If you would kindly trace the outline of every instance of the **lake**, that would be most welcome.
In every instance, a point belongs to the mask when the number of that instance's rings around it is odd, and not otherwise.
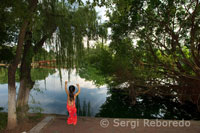
[[[29,112],[37,112],[42,111],[42,113],[64,114],[68,114],[67,113],[66,107],[67,95],[64,88],[64,84],[65,80],[68,80],[68,71],[65,69],[61,69],[60,73],[62,74],[60,76],[58,69],[53,70],[53,72],[51,73],[46,74],[42,75],[41,73],[46,70],[49,71],[49,69],[41,68],[43,69],[39,69],[40,71],[35,72],[34,70],[38,70],[33,68],[33,80],[35,77],[36,81],[34,87],[30,92],[29,103],[30,108]],[[81,88],[81,92],[76,100],[76,101],[78,105],[77,109],[78,111],[78,115],[91,116],[95,116],[95,114],[99,112],[100,106],[106,101],[107,93],[107,89],[106,85],[99,87],[95,86],[92,81],[87,81],[79,76],[80,75],[77,75],[75,70],[72,70],[70,76],[70,81],[68,81],[68,86],[71,85],[75,85],[79,83]],[[0,107],[4,107],[4,111],[7,111],[8,105],[7,107],[8,101],[8,85],[5,80],[4,83],[0,82]],[[1,79],[3,75],[2,72],[7,68],[1,68]],[[17,87],[17,92],[18,90],[19,84],[17,81],[16,85]],[[40,78],[44,78],[45,79],[40,79]],[[3,78],[7,78],[6,76]]]
[[[81,88],[81,92],[76,99],[77,115],[80,116],[104,117],[115,118],[127,118],[160,119],[188,119],[200,120],[200,114],[197,109],[196,105],[195,105],[190,102],[183,104],[179,103],[177,97],[164,97],[154,96],[146,94],[142,95],[136,97],[136,104],[132,105],[128,94],[127,89],[106,87],[108,86],[105,85],[98,87],[91,81],[87,81],[79,76],[74,69],[68,75],[68,71],[65,69],[61,69],[59,72],[59,69],[33,68],[31,72],[32,79],[36,82],[34,86],[30,93],[29,102],[29,112],[37,113],[38,112],[52,114],[62,114],[67,115],[68,113],[66,109],[67,95],[65,91],[64,86],[65,80],[68,80],[68,85],[75,85],[79,83]],[[0,68],[0,107],[4,107],[3,111],[7,111],[8,97],[8,86],[7,81],[8,73],[6,68]],[[18,92],[19,84],[19,68],[16,73],[16,86]],[[85,77],[89,76],[88,73],[83,73]],[[93,80],[98,80],[94,76]]]

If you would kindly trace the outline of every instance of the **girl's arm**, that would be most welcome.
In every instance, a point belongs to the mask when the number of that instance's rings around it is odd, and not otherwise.
[[[75,95],[76,97],[80,92],[80,85],[78,84],[77,83],[78,91]]]
[[[65,90],[68,96],[69,96],[69,93],[67,89],[67,81],[65,81]]]

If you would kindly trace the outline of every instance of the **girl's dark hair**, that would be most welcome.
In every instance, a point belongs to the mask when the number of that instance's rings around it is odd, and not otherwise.
[[[75,86],[71,85],[69,87],[69,95],[70,101],[73,101],[74,100],[74,96]]]

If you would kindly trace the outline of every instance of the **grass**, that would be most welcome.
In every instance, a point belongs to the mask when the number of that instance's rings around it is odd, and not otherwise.
[[[0,131],[5,129],[7,125],[7,121],[8,113],[7,112],[3,112],[2,113],[3,109],[4,108],[0,107]],[[28,119],[31,121],[36,121],[43,117],[44,115],[41,113],[36,113],[28,115]]]
[[[0,130],[2,130],[6,128],[7,122],[7,113],[5,112],[0,112]]]
[[[32,121],[35,121],[39,119],[44,116],[42,113],[36,113],[33,115],[28,116],[28,119]]]

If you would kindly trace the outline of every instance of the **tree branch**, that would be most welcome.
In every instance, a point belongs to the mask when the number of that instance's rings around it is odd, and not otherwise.
[[[34,48],[34,52],[37,53],[40,48],[42,48],[43,45],[46,40],[51,36],[53,36],[51,35],[55,32],[56,28],[56,27],[57,26],[53,27],[51,32],[50,33],[43,36],[40,41],[37,42]]]

